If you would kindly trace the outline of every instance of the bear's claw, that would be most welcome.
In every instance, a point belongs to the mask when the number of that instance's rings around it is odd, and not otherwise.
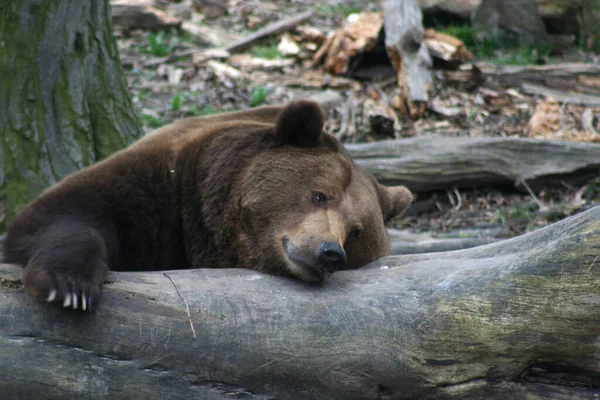
[[[75,293],[70,292],[65,295],[62,299],[62,306],[65,308],[71,308],[76,311],[79,307],[83,311],[92,311],[92,300],[93,302],[92,294],[87,294],[86,292],[82,292],[80,296]],[[59,301],[57,289],[52,289],[45,300],[50,303],[52,302]]]
[[[91,307],[92,299],[90,294],[89,298],[86,293],[82,293],[81,297],[74,293],[68,293],[64,296],[63,303],[63,308],[71,308],[75,310],[79,308],[84,311],[91,311]],[[50,293],[47,299],[48,303],[49,302],[55,301],[57,292],[54,288]]]
[[[48,302],[52,302],[56,299],[57,291],[56,289],[52,289],[49,294],[46,300]]]
[[[71,298],[70,294],[68,294],[64,297],[63,306],[63,307],[67,308],[71,306]]]

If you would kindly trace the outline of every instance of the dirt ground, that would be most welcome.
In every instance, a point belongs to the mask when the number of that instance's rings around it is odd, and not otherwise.
[[[289,37],[300,47],[299,54],[284,56],[276,50],[282,36],[272,37],[240,54],[212,62],[196,59],[198,52],[214,47],[215,41],[226,43],[245,36],[275,21],[312,9],[317,13],[303,27],[314,28],[326,35],[341,27],[348,16],[354,12],[379,11],[380,2],[364,1],[351,6],[304,0],[283,1],[233,0],[227,2],[227,13],[212,19],[203,17],[199,12],[186,10],[185,18],[198,26],[213,32],[216,38],[209,44],[200,36],[174,30],[163,33],[153,33],[145,30],[117,31],[121,58],[140,119],[148,131],[179,118],[247,108],[262,104],[281,104],[291,99],[324,96],[330,99],[327,130],[347,143],[435,134],[449,136],[488,137],[527,136],[529,123],[543,97],[526,93],[520,87],[487,79],[483,84],[449,79],[444,69],[435,69],[429,111],[418,121],[398,120],[398,125],[392,131],[374,132],[359,109],[367,99],[390,99],[397,90],[396,78],[388,69],[371,79],[328,76],[320,66],[309,68],[309,64],[320,43],[302,39],[299,29],[292,30]],[[600,177],[583,186],[574,187],[567,183],[529,193],[521,188],[480,187],[440,192],[417,193],[417,200],[402,220],[397,222],[395,227],[410,233],[426,233],[431,237],[482,237],[505,238],[536,229],[600,203]],[[562,130],[579,131],[583,113],[588,107],[564,103],[558,104],[562,117]],[[591,63],[599,61],[598,55],[574,48],[562,53],[544,57],[543,63],[574,61]],[[351,130],[343,123],[349,107],[353,107],[356,117]],[[600,108],[591,107],[592,122],[599,131]],[[471,62],[479,67],[490,62],[475,59]],[[269,61],[253,64],[256,58]]]

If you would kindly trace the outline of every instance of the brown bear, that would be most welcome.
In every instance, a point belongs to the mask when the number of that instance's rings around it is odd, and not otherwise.
[[[413,199],[406,187],[385,187],[356,166],[339,141],[323,131],[324,118],[320,107],[314,102],[299,100],[282,107],[265,107],[213,116],[180,120],[158,130],[105,160],[72,175],[50,188],[22,210],[9,227],[5,241],[5,262],[23,265],[23,283],[31,293],[76,309],[90,310],[98,304],[107,270],[141,271],[209,267],[243,267],[311,282],[321,282],[327,273],[344,268],[357,268],[389,253],[390,245],[384,223],[403,212]]]

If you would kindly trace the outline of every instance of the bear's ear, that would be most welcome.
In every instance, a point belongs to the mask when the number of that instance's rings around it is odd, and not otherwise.
[[[290,103],[284,107],[279,116],[275,127],[277,136],[283,143],[287,144],[303,146],[311,146],[317,143],[322,133],[324,124],[324,117],[322,109],[317,103],[307,100],[297,100]]]
[[[408,207],[413,202],[413,197],[410,191],[406,187],[402,186],[387,187],[383,185],[377,184],[379,194],[379,198],[384,221],[386,223],[396,217],[400,216]]]

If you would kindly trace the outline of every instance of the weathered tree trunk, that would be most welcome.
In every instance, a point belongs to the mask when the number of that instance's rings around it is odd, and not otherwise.
[[[0,5],[0,119],[0,233],[18,209],[42,190],[71,172],[91,164],[125,146],[142,133],[135,116],[123,77],[111,24],[111,15],[107,0],[3,0]]]
[[[528,45],[546,43],[548,40],[544,24],[539,14],[535,0],[482,0],[481,3],[474,12],[472,17],[474,28],[480,32],[488,36],[501,36],[513,39],[522,45]]]
[[[596,51],[600,51],[600,25],[598,22],[600,18],[600,0],[581,0],[581,36],[585,41],[588,48]]]
[[[527,235],[481,247],[456,252],[386,257],[360,270],[336,272],[324,285],[313,285],[245,270],[208,269],[151,273],[112,273],[101,307],[93,314],[77,313],[39,302],[24,293],[19,282],[19,268],[0,265],[0,393],[8,399],[31,399],[42,393],[45,399],[72,398],[150,399],[173,398],[223,398],[226,394],[251,399],[478,399],[596,399],[600,392],[600,206]]]
[[[414,191],[449,189],[455,187],[470,187],[476,185],[508,185],[526,182],[532,187],[563,182],[578,184],[597,176],[600,171],[600,145],[596,144],[516,138],[490,138],[476,139],[470,138],[421,136],[417,138],[385,141],[361,144],[348,144],[346,147],[358,165],[375,176],[380,181],[389,184],[402,184]]]
[[[430,56],[424,41],[424,29],[422,23],[422,14],[417,0],[384,0],[383,4],[384,14],[385,42],[388,55],[398,75],[398,82],[401,92],[395,103],[405,117],[416,119],[423,115],[426,110],[432,78],[429,69],[432,63]]]

